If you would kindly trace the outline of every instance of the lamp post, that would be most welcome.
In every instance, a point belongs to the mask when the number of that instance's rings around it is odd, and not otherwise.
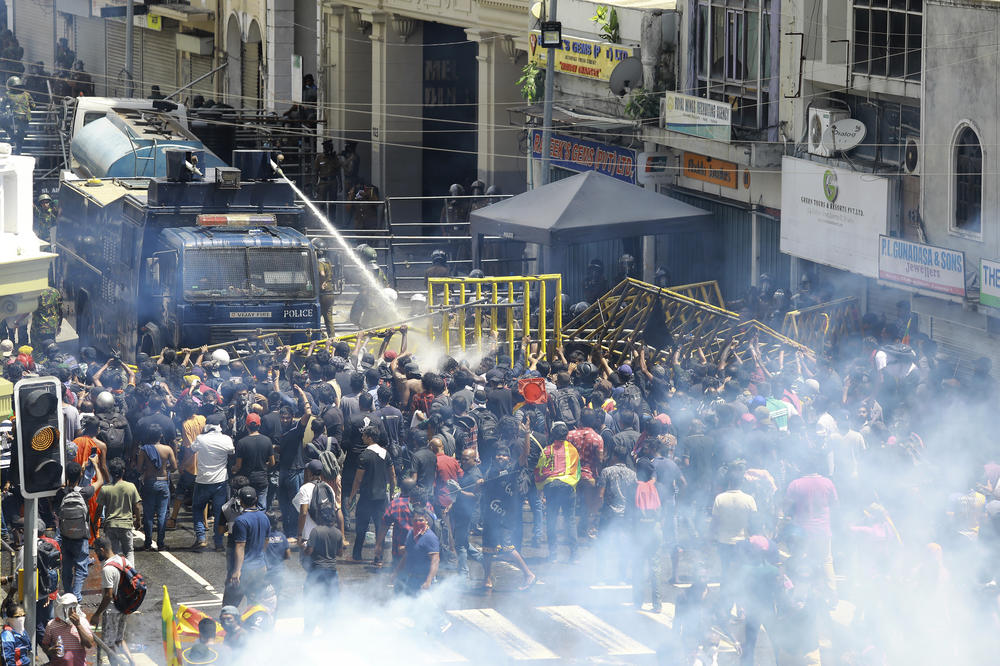
[[[555,51],[561,44],[561,24],[556,20],[557,0],[548,0],[546,15],[541,27],[541,45],[547,49],[545,86],[544,87],[542,153],[542,176],[541,181],[543,185],[548,184],[550,180],[550,150],[553,109],[555,62]]]

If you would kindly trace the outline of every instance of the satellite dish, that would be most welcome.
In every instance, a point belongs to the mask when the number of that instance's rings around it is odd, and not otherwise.
[[[852,149],[861,143],[866,135],[866,127],[861,121],[850,118],[844,118],[833,123],[822,132],[821,145],[831,154],[836,151],[846,151]]]
[[[610,90],[616,95],[620,97],[624,95],[628,90],[640,87],[643,83],[642,68],[642,64],[639,58],[633,57],[628,57],[621,61],[614,69],[611,74],[609,81]]]

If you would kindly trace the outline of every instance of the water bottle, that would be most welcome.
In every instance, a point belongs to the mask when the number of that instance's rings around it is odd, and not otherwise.
[[[61,658],[65,656],[65,650],[62,637],[60,636],[56,639],[55,649],[55,653],[57,657]]]

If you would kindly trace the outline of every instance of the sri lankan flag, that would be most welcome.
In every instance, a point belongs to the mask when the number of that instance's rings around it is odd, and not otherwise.
[[[163,585],[163,600],[161,613],[162,627],[162,635],[163,645],[167,666],[181,666],[181,648],[178,633],[177,625],[174,620],[174,615],[172,606],[169,597],[167,586]]]

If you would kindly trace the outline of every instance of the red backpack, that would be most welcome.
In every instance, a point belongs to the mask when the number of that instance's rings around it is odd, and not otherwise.
[[[122,557],[121,562],[111,560],[107,563],[118,569],[122,573],[113,598],[114,605],[122,614],[130,614],[134,612],[141,606],[147,591],[147,587],[141,574]]]
[[[660,510],[661,504],[660,498],[653,479],[647,482],[637,482],[635,502],[640,514],[640,518],[645,519],[652,518],[656,516]]]

